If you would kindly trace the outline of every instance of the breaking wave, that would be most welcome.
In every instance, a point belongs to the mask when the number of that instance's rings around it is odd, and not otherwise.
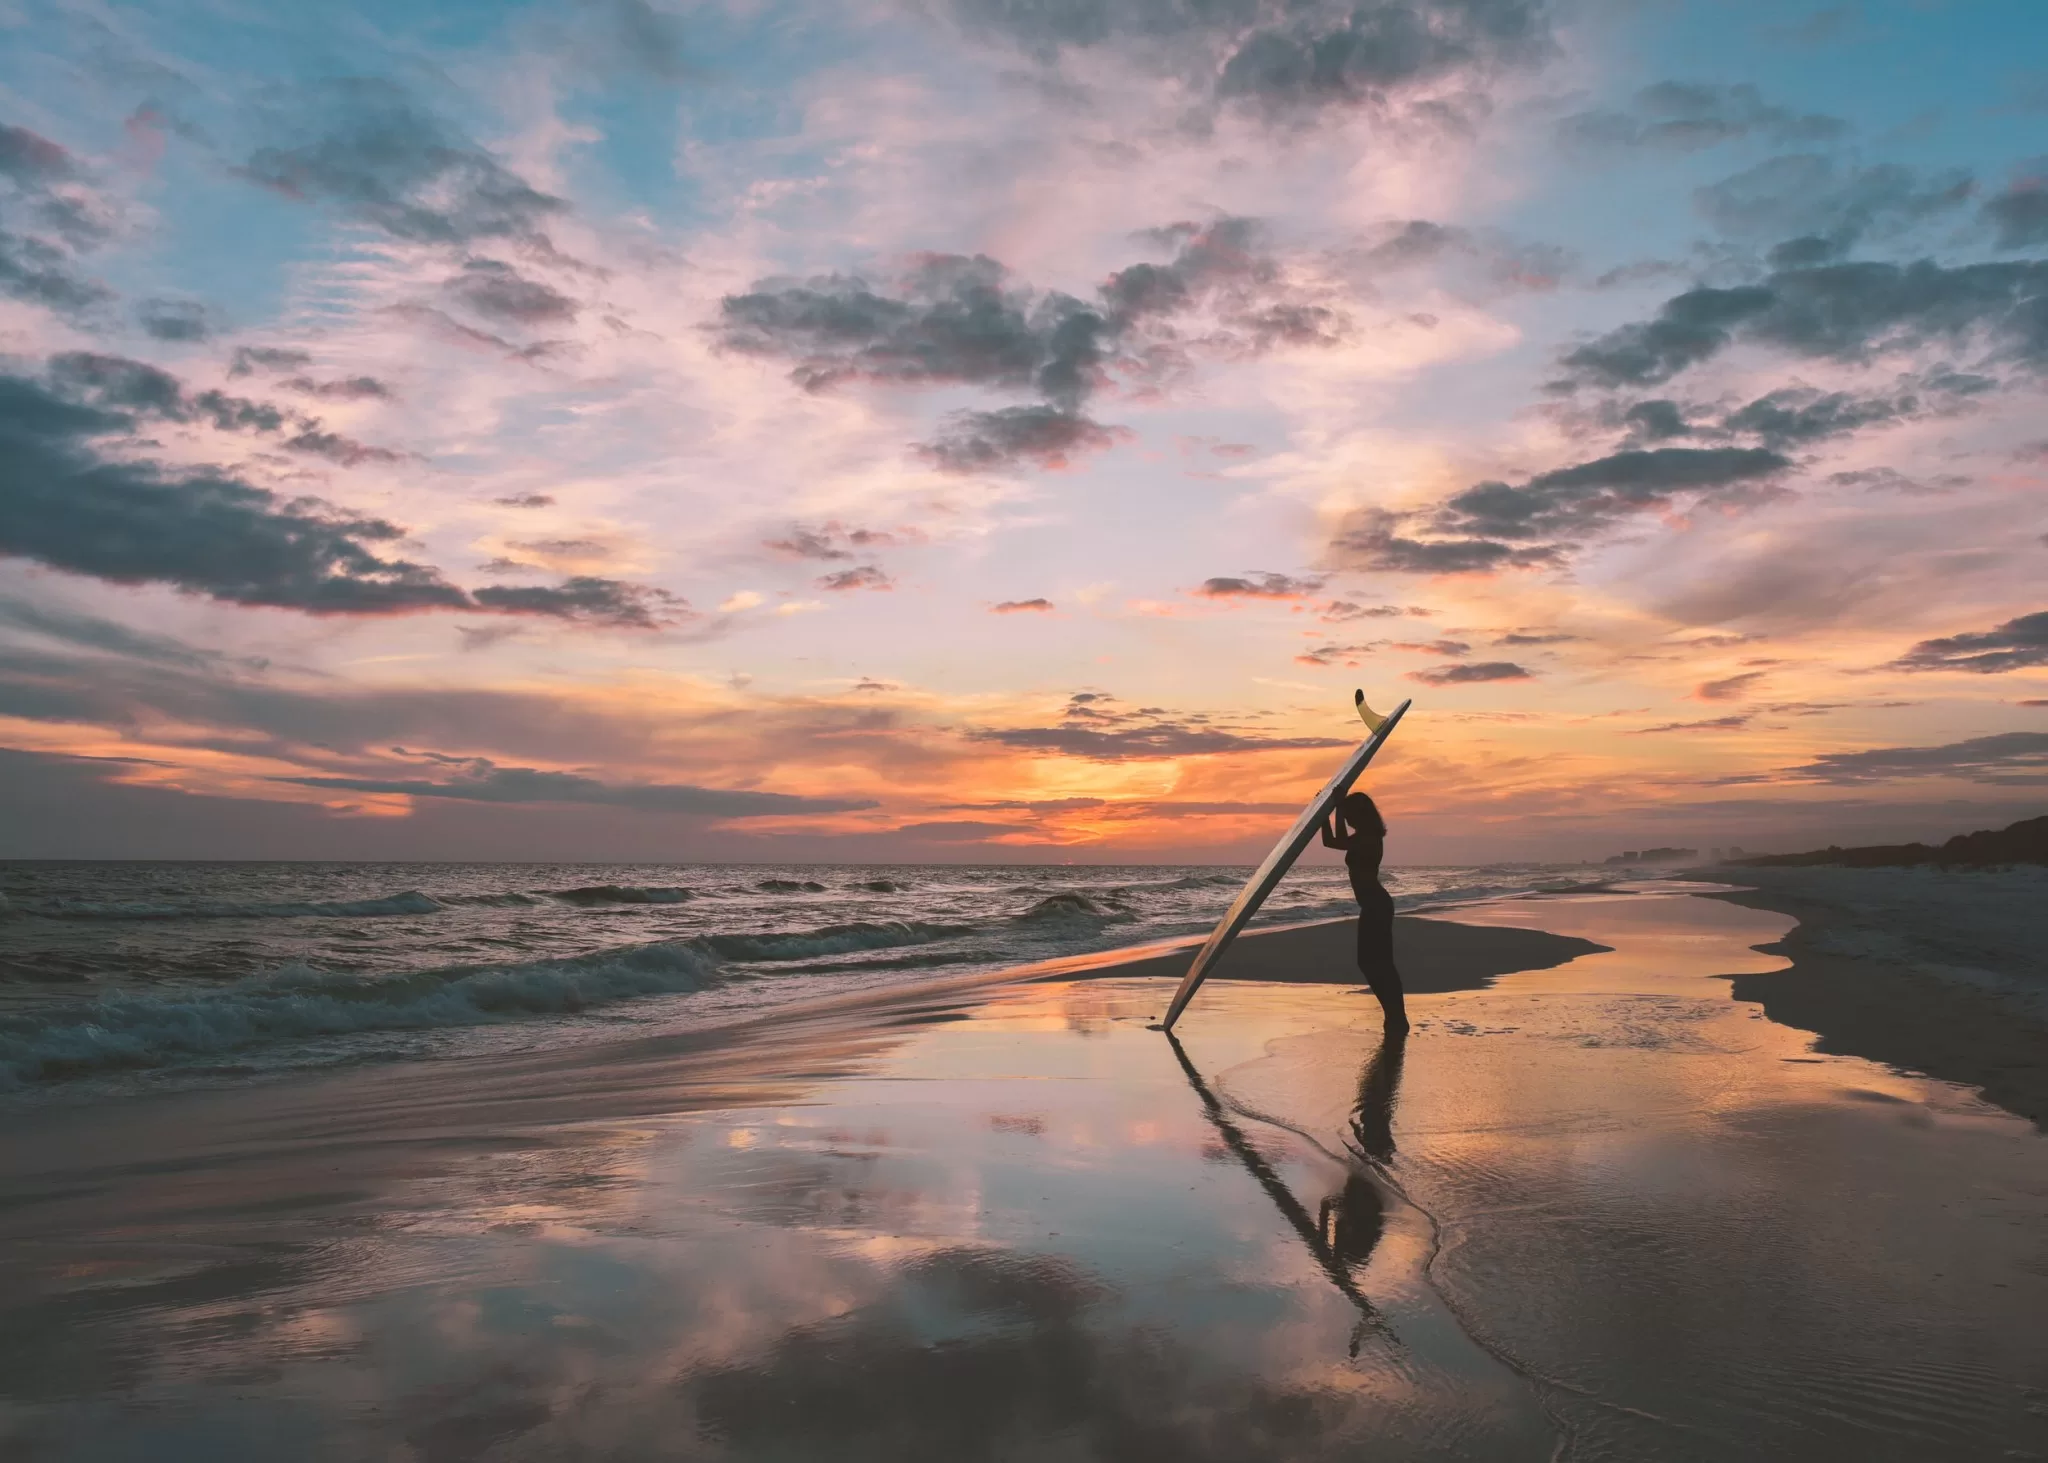
[[[1044,897],[1026,911],[1014,917],[1019,923],[1069,923],[1087,921],[1106,923],[1132,921],[1137,915],[1110,896],[1095,897],[1078,891],[1062,891]]]
[[[624,947],[561,960],[487,967],[454,967],[383,979],[315,971],[302,966],[234,984],[213,994],[113,999],[0,1016],[0,1088],[223,1056],[283,1041],[338,1035],[497,1023],[538,1015],[574,1014],[640,996],[691,992],[719,982],[717,960],[696,941],[683,940]]]
[[[750,935],[715,935],[700,937],[702,944],[723,959],[754,962],[790,961],[859,951],[925,944],[974,933],[975,925],[891,921],[847,923],[806,932]]]
[[[416,890],[371,899],[327,902],[162,904],[140,903],[98,903],[60,899],[41,904],[22,906],[22,911],[48,918],[82,920],[143,920],[336,917],[365,917],[433,914],[445,909],[444,903]]]
[[[817,893],[826,892],[826,886],[819,882],[807,880],[801,881],[776,878],[770,878],[758,882],[754,887],[765,892],[788,893],[798,892]]]
[[[553,899],[576,906],[589,907],[610,904],[641,905],[661,905],[681,903],[696,897],[694,891],[680,887],[653,887],[600,885],[557,891],[550,894]]]

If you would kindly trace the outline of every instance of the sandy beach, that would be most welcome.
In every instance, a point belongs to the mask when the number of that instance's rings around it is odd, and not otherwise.
[[[1783,978],[1789,918],[1677,882],[1483,905],[1401,925],[1416,1034],[1388,1048],[1349,968],[1345,925],[1253,936],[1168,1039],[1152,1028],[1186,957],[1157,950],[808,1005],[742,1027],[511,1057],[404,1063],[39,1115],[0,1136],[0,1441],[9,1459],[597,1459],[1960,1458],[2048,1456],[2048,1282],[2038,1258],[2048,1207],[2048,1152],[2033,1126],[1954,1084],[1819,1050],[1726,982]]]

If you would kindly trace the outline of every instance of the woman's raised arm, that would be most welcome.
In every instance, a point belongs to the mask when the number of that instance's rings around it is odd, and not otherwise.
[[[1321,829],[1321,841],[1324,847],[1339,849],[1348,849],[1350,845],[1350,838],[1342,829],[1336,813],[1332,811],[1327,817]]]

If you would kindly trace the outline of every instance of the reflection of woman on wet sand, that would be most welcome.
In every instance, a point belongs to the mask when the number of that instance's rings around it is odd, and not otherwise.
[[[1362,975],[1384,1010],[1386,1030],[1391,1034],[1405,1033],[1409,1028],[1401,979],[1393,961],[1392,940],[1394,910],[1391,897],[1379,881],[1386,828],[1373,800],[1366,793],[1353,791],[1341,801],[1322,831],[1322,845],[1345,851],[1347,869],[1360,909],[1358,961]]]
[[[1390,1165],[1395,1151],[1392,1126],[1406,1045],[1398,1032],[1390,1031],[1364,1067],[1351,1126],[1356,1152],[1376,1169]],[[1354,1166],[1340,1191],[1322,1201],[1319,1228],[1339,1263],[1354,1270],[1368,1261],[1383,1232],[1387,1218],[1385,1196],[1363,1166]]]

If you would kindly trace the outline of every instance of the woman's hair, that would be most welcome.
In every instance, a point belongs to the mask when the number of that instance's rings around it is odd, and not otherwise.
[[[1382,837],[1386,834],[1386,825],[1373,799],[1364,792],[1354,791],[1343,798],[1339,805],[1339,810],[1345,820],[1354,830],[1369,831]]]

